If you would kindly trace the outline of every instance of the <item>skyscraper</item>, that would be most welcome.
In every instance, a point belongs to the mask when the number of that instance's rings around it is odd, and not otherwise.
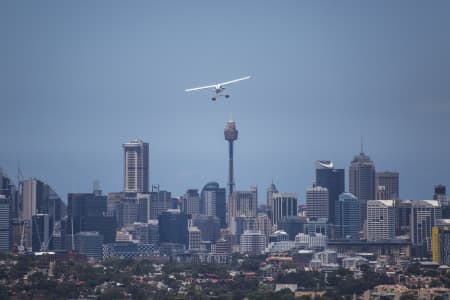
[[[293,216],[291,217],[287,217],[282,219],[278,224],[278,229],[283,230],[289,235],[289,239],[291,240],[295,240],[295,236],[299,233],[304,233],[305,231],[307,221],[305,217],[299,216]]]
[[[411,220],[410,224],[412,248],[412,254],[416,257],[427,257],[431,258],[432,232],[432,227],[435,226],[437,219],[441,219],[441,206],[437,200],[418,200],[412,201],[411,210]]]
[[[389,240],[395,237],[395,200],[369,200],[367,203],[367,241],[378,241]]]
[[[123,144],[124,152],[124,192],[143,192],[145,193],[149,191],[149,144],[140,140],[134,140]]]
[[[181,199],[182,209],[183,212],[191,216],[196,216],[200,214],[200,197],[197,189],[189,189]]]
[[[238,137],[238,130],[236,129],[236,125],[234,121],[233,120],[229,120],[225,128],[224,133],[225,140],[227,140],[229,144],[229,179],[228,177],[229,196],[231,196],[234,190],[234,184],[235,186],[233,174],[234,173],[233,166],[233,143]]]
[[[436,222],[435,226],[433,226],[432,231],[432,260],[437,263],[448,266],[450,263],[450,219],[441,219]]]
[[[213,243],[220,238],[220,220],[219,218],[215,216],[197,215],[192,218],[192,226],[193,226],[197,227],[200,231],[201,233],[201,237],[202,241],[209,241]]]
[[[200,246],[202,241],[201,236],[200,230],[196,227],[195,226],[192,226],[188,227],[188,235],[189,243],[188,241],[189,246],[189,250],[200,250]]]
[[[229,217],[236,217],[240,216],[247,217],[257,217],[257,191],[256,187],[252,187],[249,191],[235,191],[231,196],[229,207]]]
[[[240,217],[247,217],[256,218],[257,214],[257,188],[253,187],[248,191],[234,191],[230,198],[228,210],[229,210],[228,215],[229,220],[228,224],[230,231],[234,234],[236,233],[236,229],[235,218]]]
[[[376,200],[394,200],[399,198],[399,172],[384,171],[386,172],[377,172],[375,181],[376,183]]]
[[[177,210],[170,209],[158,215],[159,225],[159,235],[160,243],[173,243],[182,244],[188,247],[189,240],[188,235],[188,215]]]
[[[375,168],[374,164],[370,159],[370,157],[364,154],[363,149],[361,149],[361,153],[353,158],[349,168],[349,192],[355,195],[359,199],[360,203],[360,218],[361,216],[360,225],[360,229],[363,229],[367,218],[367,200],[375,200]]]
[[[21,185],[20,203],[19,218],[25,223],[24,238],[24,246],[27,248],[31,248],[31,238],[32,232],[30,231],[32,226],[31,227],[32,216],[39,214],[47,214],[51,220],[50,224],[54,224],[55,221],[59,221],[58,218],[62,217],[62,214],[65,209],[65,205],[49,185],[37,179],[31,178],[32,179],[22,180]]]
[[[10,178],[4,173],[3,172],[1,168],[0,169],[0,195],[4,195],[8,202],[9,202],[11,218],[16,219],[19,217],[19,200],[17,188],[15,186],[12,182]]]
[[[434,186],[434,192],[433,199],[439,201],[442,207],[442,218],[445,219],[450,219],[450,200],[447,196],[446,191],[446,186],[441,184]]]
[[[149,194],[151,195],[150,202],[150,219],[155,220],[157,220],[159,215],[160,214],[165,211],[171,207],[171,193],[167,191],[163,191],[157,190],[158,191],[153,191]]]
[[[433,199],[436,200],[440,201],[441,203],[443,202],[447,202],[446,187],[445,185],[439,184],[434,187],[434,194]]]
[[[217,216],[220,220],[220,227],[225,229],[226,225],[226,192],[225,188],[220,188],[218,182],[208,182],[203,188],[201,192],[201,196],[200,209],[202,214],[209,216]]]
[[[291,193],[274,193],[272,196],[272,204],[273,218],[272,220],[274,225],[278,225],[279,221],[286,217],[297,216],[297,203],[298,195]]]
[[[306,210],[308,218],[324,218],[328,219],[329,213],[328,203],[329,199],[328,189],[324,187],[318,186],[315,183],[311,188],[307,188],[306,193],[306,206],[307,206]]]
[[[105,243],[114,242],[116,237],[116,218],[113,216],[106,216],[107,208],[107,197],[105,196],[97,195],[93,193],[68,193],[68,224],[65,232],[69,235],[74,234],[74,235],[81,231],[97,231],[102,235]],[[69,248],[74,247],[71,240],[67,240],[66,242]]]
[[[339,199],[336,205],[335,220],[335,235],[336,239],[358,239],[359,235],[360,209],[359,201],[353,194],[349,193],[342,193],[339,197]]]
[[[267,190],[267,196],[266,201],[267,209],[269,213],[269,217],[272,221],[272,216],[273,215],[272,206],[273,195],[274,193],[278,193],[278,191],[274,183],[272,181],[272,184],[270,186]]]
[[[84,231],[77,233],[74,237],[75,245],[75,249],[81,254],[85,255],[90,258],[101,259],[102,257],[102,252],[103,236],[95,231]]]
[[[262,233],[258,231],[246,230],[240,237],[240,252],[244,254],[251,255],[259,255],[263,253],[267,243],[266,236]]]
[[[334,224],[335,222],[336,203],[339,199],[339,195],[345,191],[345,169],[335,169],[332,161],[316,161],[316,185],[327,188],[328,192],[328,218],[330,223]]]
[[[22,203],[21,218],[22,220],[31,221],[32,216],[40,213],[44,213],[49,214],[48,191],[43,182],[37,179],[32,178],[22,181],[21,201]]]
[[[395,215],[396,227],[396,236],[409,236],[410,234],[410,228],[412,204],[412,200],[401,200],[397,199],[394,203],[395,207],[395,211],[396,217]]]
[[[5,253],[10,251],[11,245],[10,246],[11,238],[11,227],[10,208],[10,204],[8,200],[5,195],[0,195],[0,253]]]

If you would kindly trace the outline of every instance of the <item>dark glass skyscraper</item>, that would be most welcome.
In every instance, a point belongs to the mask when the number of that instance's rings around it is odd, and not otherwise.
[[[350,193],[342,193],[339,197],[336,207],[335,228],[335,235],[336,239],[358,239],[359,230],[360,212],[360,208],[358,199],[354,195]]]
[[[203,188],[201,192],[201,197],[200,208],[201,214],[209,216],[217,216],[220,220],[220,227],[225,229],[226,225],[226,192],[225,188],[220,188],[218,182],[208,182]]]
[[[376,196],[377,200],[394,200],[399,199],[399,172],[384,171],[386,172],[376,172]]]
[[[278,229],[284,230],[289,236],[290,241],[291,240],[295,240],[295,236],[299,233],[304,233],[307,221],[305,217],[297,216],[290,216],[292,217],[288,217],[284,218],[278,222]]]
[[[316,161],[316,185],[327,188],[328,192],[328,218],[329,222],[333,224],[335,223],[336,203],[339,199],[339,195],[345,191],[345,169],[335,169],[331,161]]]
[[[107,197],[105,196],[97,195],[93,193],[72,193],[68,195],[68,220],[69,224],[66,228],[66,234],[72,234],[72,224],[69,222],[73,222],[73,234],[76,234],[81,231],[97,231],[103,235],[104,241],[106,243],[115,242],[116,222],[116,218],[113,216],[106,216],[107,210]]]
[[[168,210],[158,215],[159,225],[159,233],[160,243],[171,243],[182,244],[188,247],[188,241],[189,243],[188,234],[188,215],[177,210]]]

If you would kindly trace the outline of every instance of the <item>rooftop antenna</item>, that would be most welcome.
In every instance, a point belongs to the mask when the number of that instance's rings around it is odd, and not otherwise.
[[[22,180],[23,182],[24,176],[23,178],[22,170],[20,165],[20,161],[18,161],[17,164],[17,186],[19,187]]]
[[[363,136],[361,136],[361,154],[363,154],[364,153],[363,148]]]

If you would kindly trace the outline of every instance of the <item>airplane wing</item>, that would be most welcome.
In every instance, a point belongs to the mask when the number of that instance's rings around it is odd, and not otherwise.
[[[248,76],[234,80],[226,82],[220,83],[218,84],[222,85],[225,85],[233,83],[244,80],[251,78],[250,76]]]
[[[185,90],[186,92],[198,90],[213,88],[216,86],[214,85],[208,85],[210,86],[205,86],[193,88],[187,89]]]

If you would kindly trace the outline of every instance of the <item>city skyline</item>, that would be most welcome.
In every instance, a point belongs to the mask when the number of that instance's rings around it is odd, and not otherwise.
[[[101,186],[101,182],[98,178],[94,179],[86,188],[81,191],[88,192],[94,191],[100,184],[100,189],[108,193],[113,192],[126,191],[123,186],[124,176],[124,169],[120,175],[122,179],[122,187],[115,190],[106,190]],[[350,192],[349,181],[349,170],[348,168],[354,160],[354,159],[350,162],[347,168],[343,167],[345,180],[345,187],[344,192]],[[298,199],[300,204],[307,204],[307,199],[306,194],[310,187],[308,186],[300,193],[294,192],[300,195]],[[203,183],[199,183],[198,185],[185,187],[183,192],[173,194],[176,196],[182,197],[186,190],[193,189],[200,189],[202,185],[209,183],[207,182]],[[431,196],[419,198],[421,197],[409,198],[400,196],[400,199],[414,200],[429,199],[433,199],[433,190]],[[144,143],[147,148],[147,152],[150,144],[140,139],[135,139],[128,142],[122,143],[122,146],[130,143],[137,142]],[[220,181],[220,185],[230,187],[230,172],[228,168],[227,178],[224,183]],[[38,178],[34,176],[27,177],[23,177],[22,170],[19,164],[17,172],[20,172],[20,176],[26,179],[34,179],[43,180],[42,178]],[[0,168],[4,174],[10,177],[16,185],[14,174],[9,173],[0,166]],[[67,196],[71,193],[75,193],[75,191],[69,191],[65,194],[59,194],[67,204]],[[266,203],[266,199],[261,198],[265,195],[260,195],[257,200],[258,205]],[[318,171],[314,168],[317,166],[317,161],[314,161],[311,168],[313,173]],[[160,183],[148,181],[147,185],[151,186],[155,185],[159,187]],[[232,191],[238,191],[247,189],[249,187],[241,187],[238,188],[234,187]],[[255,184],[253,185],[248,185],[260,188],[266,188],[270,187],[270,184],[266,187]],[[388,173],[393,171],[392,169],[386,169],[379,173]],[[435,183],[432,188],[433,189],[442,184],[443,183]],[[274,182],[273,177],[271,184],[275,183],[279,185],[284,184],[281,182]],[[126,165],[125,161],[126,157],[122,155],[123,158],[122,165]],[[396,169],[394,172],[398,174],[401,173]],[[310,182],[316,183],[313,177]],[[171,190],[170,187],[163,187],[167,190]],[[233,186],[236,186],[236,183],[233,179]],[[353,157],[355,157],[366,153],[361,153]],[[151,168],[147,168],[147,173]],[[376,196],[371,200],[376,200]],[[232,121],[228,120],[227,124]],[[147,179],[150,177],[146,174]],[[390,200],[397,198],[393,197]],[[152,156],[147,154],[148,157]],[[149,162],[150,158],[147,158]],[[373,187],[376,187],[375,183]],[[228,194],[228,188],[227,190],[227,196]],[[333,164],[330,160],[329,162]]]
[[[283,5],[239,3],[225,7],[214,4],[179,4],[176,10],[170,4],[138,4],[125,6],[115,3],[104,13],[105,4],[51,2],[26,5],[13,1],[0,3],[0,17],[7,26],[0,26],[0,32],[7,41],[1,50],[0,103],[5,115],[0,121],[1,132],[0,167],[14,179],[19,163],[25,178],[37,178],[51,185],[65,201],[68,192],[90,191],[92,182],[98,178],[104,191],[122,191],[122,143],[138,138],[150,143],[151,181],[176,195],[181,195],[189,188],[201,188],[206,182],[215,181],[225,187],[227,182],[227,147],[222,135],[224,122],[231,111],[239,126],[239,139],[234,150],[234,172],[237,191],[256,185],[262,191],[273,181],[281,191],[298,193],[300,203],[305,203],[305,191],[314,177],[314,161],[331,160],[339,168],[347,169],[352,157],[358,153],[360,135],[364,136],[365,151],[374,162],[377,171],[400,171],[400,197],[407,199],[432,199],[435,184],[450,185],[448,143],[441,133],[449,128],[450,92],[446,83],[450,78],[450,39],[444,30],[450,26],[447,14],[449,3],[437,1],[431,5],[419,2],[400,1],[395,3],[303,3],[287,2]],[[230,99],[211,102],[207,93],[186,94],[183,90],[198,83],[223,80],[247,73],[253,76],[245,85],[232,87]]]

